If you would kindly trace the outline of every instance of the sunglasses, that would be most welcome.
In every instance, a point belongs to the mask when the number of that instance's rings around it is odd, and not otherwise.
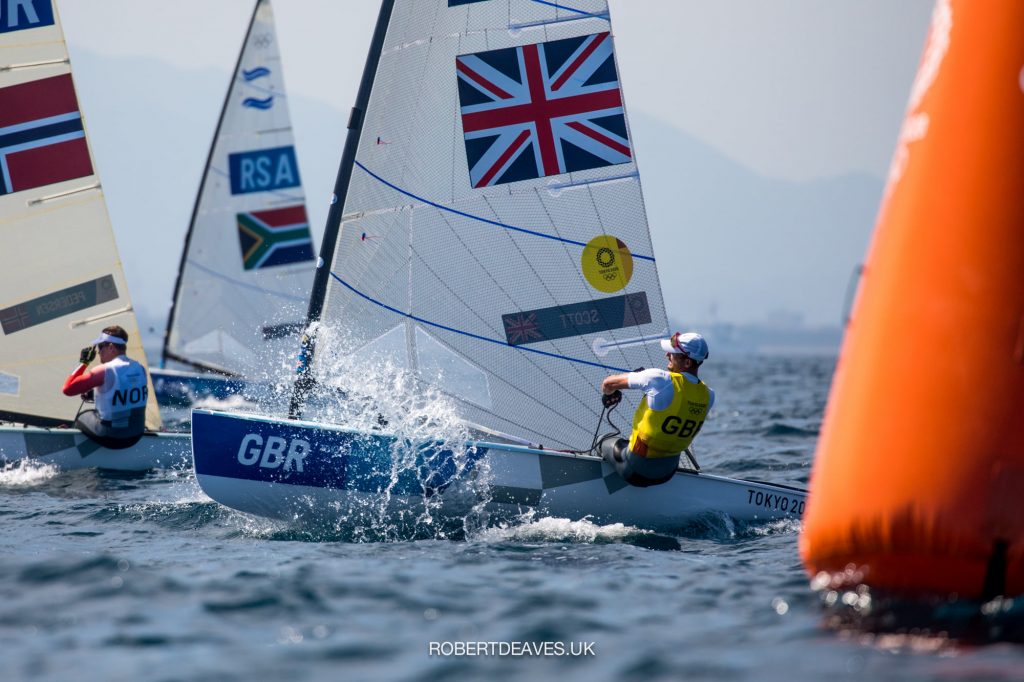
[[[671,345],[675,348],[686,357],[689,357],[687,352],[683,349],[679,341],[679,338],[681,335],[680,331],[672,334],[670,341]]]

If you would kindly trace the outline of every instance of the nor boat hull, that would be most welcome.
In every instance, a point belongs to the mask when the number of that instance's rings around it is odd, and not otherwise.
[[[350,511],[386,498],[389,508],[410,509],[439,493],[445,500],[438,508],[459,515],[483,500],[489,511],[517,515],[530,509],[547,516],[575,519],[588,518],[600,524],[621,523],[645,528],[671,530],[711,514],[725,515],[743,523],[799,518],[805,505],[806,491],[792,487],[682,471],[666,484],[648,488],[630,487],[600,458],[486,442],[473,442],[460,468],[451,452],[438,445],[419,446],[421,451],[409,468],[396,473],[389,460],[395,438],[382,434],[355,431],[328,425],[202,410],[192,411],[193,455],[197,479],[207,496],[226,506],[255,515],[292,521],[318,523],[344,517]]]
[[[0,464],[7,465],[20,461],[27,461],[54,466],[61,470],[97,468],[127,471],[143,471],[151,469],[181,468],[189,466],[190,435],[185,433],[149,432],[133,447],[117,450],[113,450],[99,446],[76,429],[27,427],[0,427]]]

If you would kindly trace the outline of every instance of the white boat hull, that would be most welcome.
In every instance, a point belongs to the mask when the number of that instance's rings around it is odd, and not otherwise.
[[[459,515],[481,500],[489,511],[515,515],[531,510],[547,516],[575,519],[588,518],[600,524],[621,523],[656,530],[674,530],[709,514],[725,515],[743,523],[799,518],[804,508],[807,491],[786,486],[680,471],[666,484],[647,488],[630,487],[600,458],[486,442],[472,442],[473,462],[458,474],[439,449],[424,448],[446,472],[425,481],[413,471],[403,479],[390,474],[386,457],[393,439],[381,434],[363,433],[321,424],[194,410],[192,420],[194,461],[197,479],[206,494],[221,504],[250,514],[291,521],[321,523],[350,517],[350,512],[379,502],[383,495],[392,509],[414,509],[435,493],[446,499],[439,509]]]
[[[21,461],[52,465],[61,470],[96,468],[129,471],[141,471],[160,468],[180,468],[189,466],[190,436],[185,433],[148,433],[134,446],[118,450],[112,450],[98,445],[76,429],[63,428],[13,427],[0,427],[0,464],[8,465]]]

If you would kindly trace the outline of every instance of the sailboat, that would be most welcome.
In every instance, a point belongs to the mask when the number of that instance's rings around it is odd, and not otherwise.
[[[669,331],[618,74],[607,3],[603,0],[556,3],[523,0],[383,0],[349,128],[308,311],[304,349],[290,419],[196,409],[192,418],[194,469],[202,490],[221,504],[257,515],[306,522],[352,518],[347,511],[380,502],[400,512],[450,498],[453,506],[480,504],[495,512],[535,511],[561,517],[633,524],[645,528],[675,528],[705,514],[723,514],[743,522],[800,518],[807,492],[795,487],[709,475],[688,461],[668,483],[648,488],[632,487],[588,448],[602,417],[599,383],[608,374],[665,363],[659,344]],[[331,386],[339,362],[365,366],[367,378],[387,371],[414,376],[420,390],[442,394],[467,430],[465,440],[412,441],[385,418],[364,429],[307,416],[322,386]]]
[[[160,402],[189,403],[198,396],[220,398],[255,390],[251,384],[273,380],[298,349],[314,268],[315,256],[296,156],[271,1],[257,0],[217,125],[185,241],[164,340],[161,367],[152,372]]]
[[[146,364],[141,339],[72,78],[70,62],[56,7],[48,0],[0,4],[0,211],[0,234],[5,245],[4,264],[0,271],[0,421],[22,425],[0,427],[0,463],[28,458],[66,468],[99,467],[145,470],[156,466],[188,465],[189,435],[160,433],[161,419],[155,399],[148,402],[146,414],[147,435],[131,448],[116,451],[105,449],[70,427],[81,405],[60,392],[64,379],[75,367],[79,349],[92,343],[103,327],[118,324],[129,333],[128,356]]]

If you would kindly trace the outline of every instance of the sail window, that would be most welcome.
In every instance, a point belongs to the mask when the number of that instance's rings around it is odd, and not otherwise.
[[[19,377],[2,372],[0,372],[0,393],[17,396],[19,393]]]
[[[488,375],[481,369],[450,349],[418,326],[416,326],[416,348],[419,375],[426,381],[438,386],[448,393],[488,409],[492,408]]]
[[[241,358],[251,362],[255,359],[252,351],[244,344],[222,330],[217,329],[185,344],[184,349],[187,353],[195,355],[215,355],[228,357]]]
[[[374,339],[352,353],[352,357],[358,366],[370,368],[381,368],[388,366],[398,369],[407,369],[407,346],[405,328],[406,324],[402,323]]]

